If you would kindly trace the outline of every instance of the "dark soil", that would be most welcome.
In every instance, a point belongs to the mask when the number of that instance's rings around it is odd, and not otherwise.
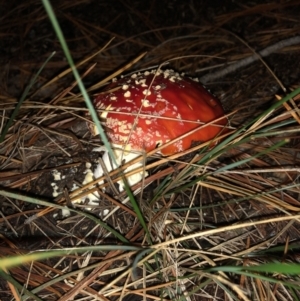
[[[177,70],[199,78],[209,72],[214,72],[213,66],[221,64],[223,69],[231,62],[254,54],[245,43],[257,51],[300,33],[300,6],[299,1],[179,1],[107,1],[83,0],[79,1],[51,1],[74,60],[78,62],[102,48],[110,39],[114,38],[107,48],[78,70],[82,75],[95,62],[94,68],[83,80],[87,88],[97,83],[146,50],[146,55],[126,72],[152,67],[170,60],[169,66]],[[41,89],[44,84],[68,68],[63,52],[46,14],[41,1],[1,1],[0,23],[0,75],[2,130],[14,107],[30,80],[52,52],[57,52],[42,72],[29,94],[30,98],[26,101],[9,134],[15,134],[17,138],[11,140],[11,144],[1,144],[1,185],[27,195],[53,202],[61,198],[54,198],[51,183],[56,182],[60,194],[67,197],[74,184],[81,185],[85,175],[86,163],[96,166],[100,154],[92,149],[101,143],[98,138],[92,138],[85,123],[85,105],[81,97],[69,104],[83,109],[74,115],[59,115],[63,112],[59,107],[50,119],[37,123],[37,108],[31,110],[24,107],[35,102],[47,104],[74,82],[73,75],[66,76]],[[1,197],[0,202],[0,248],[3,256],[16,254],[20,251],[70,247],[76,245],[93,245],[99,243],[118,243],[115,238],[105,236],[106,232],[102,229],[89,233],[95,226],[91,220],[79,217],[74,212],[65,220],[58,209],[35,219],[29,218],[41,211],[41,206]],[[207,87],[220,98],[227,114],[239,108],[239,113],[230,117],[232,126],[240,126],[253,118],[273,103],[275,94],[284,95],[282,88],[274,76],[261,62],[259,61],[226,76],[206,83]],[[248,200],[242,203],[227,204],[232,198],[231,194],[199,191],[194,206],[211,205],[212,201],[225,204],[216,208],[207,206],[204,222],[197,214],[190,216],[191,228],[195,231],[236,223],[253,218],[276,217],[281,213],[273,208]],[[288,90],[299,86],[300,54],[300,44],[277,50],[264,59],[269,67]],[[237,234],[242,236],[250,233],[248,244],[254,245],[271,238],[287,224],[283,222],[274,226],[266,224],[246,229]],[[125,235],[135,228],[137,234],[142,226],[136,226],[136,218],[127,211],[120,210],[105,222]],[[154,209],[147,202],[159,188],[159,179],[144,190],[137,198],[148,222],[155,224],[162,216],[156,217]],[[163,198],[158,205],[175,208],[190,206],[189,190],[173,199]],[[205,250],[219,243],[235,238],[236,232],[227,232],[212,240],[204,238],[198,241]],[[39,131],[36,140],[31,132],[30,122],[34,120],[34,126],[43,128],[72,117],[71,123],[59,124],[54,128],[58,133]],[[104,209],[112,210],[115,205],[103,197],[91,212],[102,219]],[[53,286],[61,293],[43,291],[39,296],[45,300],[61,300],[62,294],[70,289],[67,285],[62,288]],[[287,238],[298,241],[300,236],[295,223],[276,243],[283,245]],[[11,291],[4,280],[0,282],[0,300],[11,300]],[[291,149],[290,155],[297,159],[300,138],[296,135],[287,147]],[[161,242],[166,233],[159,233],[153,226],[150,231],[154,242]],[[36,269],[34,281],[29,283],[30,289],[42,284],[47,278],[39,278]],[[26,283],[26,273],[18,274],[20,270],[15,270],[16,279],[21,283]],[[54,181],[53,170],[59,168],[63,180]],[[192,295],[191,300],[218,300],[200,295]],[[233,158],[230,152],[219,159],[224,164]],[[207,293],[214,296],[215,283],[207,286]],[[102,277],[95,286],[101,287],[110,277]],[[121,200],[112,190],[107,190],[108,196]],[[150,176],[161,170],[162,166],[150,170]],[[69,95],[76,96],[79,90],[75,87]],[[29,122],[18,125],[18,121],[24,117]],[[224,291],[218,294],[219,300],[225,300]],[[292,192],[292,197],[298,200],[298,192]],[[130,300],[142,300],[140,296],[135,295]],[[20,139],[17,132],[25,129]],[[133,243],[142,243],[142,237]],[[115,266],[120,266],[125,262],[119,261]],[[99,93],[100,89],[96,89],[91,94]],[[87,206],[76,205],[81,210]],[[244,155],[242,150],[236,157]],[[126,204],[129,211],[133,206]],[[46,112],[40,118],[51,114]],[[172,163],[165,166],[178,166]],[[48,265],[55,263],[49,260]],[[116,296],[110,300],[118,300]]]

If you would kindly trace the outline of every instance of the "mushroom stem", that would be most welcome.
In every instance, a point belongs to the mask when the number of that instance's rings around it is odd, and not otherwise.
[[[108,150],[103,146],[96,148],[92,151],[104,152],[102,159],[106,169],[108,173],[120,167],[124,164],[129,162],[141,156],[141,160],[133,164],[128,166],[124,171],[125,176],[129,186],[132,186],[138,183],[145,177],[147,177],[148,173],[144,171],[138,171],[137,173],[127,176],[126,177],[126,173],[136,169],[141,169],[144,165],[144,161],[142,153],[140,151],[126,150],[121,145],[113,144],[112,145],[116,161],[116,164],[113,163],[109,156]],[[101,164],[99,163],[94,171],[94,175],[95,179],[102,178],[105,172]],[[118,183],[120,192],[124,191],[124,184],[122,180],[120,180],[116,183]],[[102,180],[99,184],[103,184]]]

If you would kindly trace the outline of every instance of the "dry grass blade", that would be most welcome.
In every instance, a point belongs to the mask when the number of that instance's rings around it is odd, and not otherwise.
[[[132,66],[134,65],[146,55],[146,53],[142,53],[130,62],[128,63],[123,67],[118,69],[118,70],[107,77],[106,78],[95,85],[88,89],[86,90],[88,91],[92,91],[101,87],[106,83],[107,83],[114,78],[118,76],[128,69]]]
[[[51,301],[86,300],[192,300],[300,300],[299,276],[283,272],[246,272],[247,267],[258,267],[266,263],[299,264],[299,200],[300,94],[294,95],[299,85],[299,1],[261,3],[256,0],[246,4],[226,0],[220,7],[208,1],[176,2],[170,1],[166,7],[159,1],[146,2],[122,0],[113,4],[96,1],[53,2],[81,79],[91,97],[97,96],[111,79],[122,74],[158,68],[161,64],[209,82],[209,88],[221,99],[231,123],[228,134],[222,133],[215,148],[210,148],[211,142],[194,144],[185,152],[166,157],[158,155],[159,148],[143,156],[144,165],[126,175],[145,170],[150,175],[131,188],[147,224],[151,245],[125,191],[119,192],[117,183],[121,178],[118,170],[112,171],[88,183],[85,176],[97,167],[102,155],[92,150],[103,144],[98,137],[92,138],[88,130],[87,109],[49,23],[40,0],[25,2],[0,0],[2,10],[0,30],[1,65],[0,80],[0,129],[2,133],[23,91],[51,52],[57,52],[36,80],[0,146],[0,177],[1,191],[11,190],[18,195],[40,199],[52,203],[42,206],[6,195],[0,197],[0,250],[3,257],[27,254],[31,251],[81,247],[91,248],[84,253],[75,253],[22,265],[3,272],[0,282],[0,300],[10,301],[12,294],[17,301],[29,296]],[[281,106],[282,100],[279,83],[293,91],[293,97]],[[73,209],[69,217],[64,217],[61,210],[54,209],[55,204]],[[94,251],[93,246],[115,245],[115,251]],[[123,250],[123,244],[144,248],[141,252]],[[258,53],[269,67],[269,71],[256,60]],[[141,158],[122,164],[123,171]],[[96,194],[99,198],[92,203],[87,200]],[[232,266],[245,272],[227,269]],[[240,62],[238,70],[233,62]],[[121,237],[113,236],[115,230]],[[122,244],[121,235],[127,242]],[[148,116],[136,113],[141,118]]]

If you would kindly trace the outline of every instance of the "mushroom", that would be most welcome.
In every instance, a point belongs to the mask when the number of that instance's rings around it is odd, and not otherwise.
[[[107,135],[113,146],[119,149],[116,153],[117,164],[121,165],[123,159],[127,162],[138,156],[143,152],[149,152],[160,146],[160,153],[165,156],[183,151],[191,147],[192,142],[205,142],[215,138],[219,135],[228,122],[219,100],[210,93],[198,82],[187,77],[181,76],[173,70],[152,70],[115,80],[107,87],[105,91],[97,96],[94,101],[94,106],[99,112],[100,119],[105,128]],[[130,185],[139,182],[144,175],[140,174],[128,179]],[[109,172],[117,166],[111,166],[107,152],[103,157],[107,157],[105,164]],[[95,172],[95,176],[102,176],[103,172],[100,165]],[[94,125],[89,127],[94,136],[98,134],[97,129]],[[137,165],[130,166],[130,170],[142,166],[142,162]],[[211,122],[218,119],[215,123],[204,126],[201,125]],[[162,146],[169,141],[167,146]],[[183,135],[181,139],[175,139]],[[214,140],[213,144],[218,143]]]

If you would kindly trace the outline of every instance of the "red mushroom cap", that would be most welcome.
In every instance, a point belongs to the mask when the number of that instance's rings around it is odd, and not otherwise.
[[[128,145],[132,149],[150,151],[163,144],[199,127],[195,132],[161,149],[162,155],[170,155],[188,149],[193,141],[198,141],[205,142],[214,138],[221,132],[223,128],[228,122],[220,102],[201,85],[197,82],[189,78],[180,76],[172,70],[160,71],[152,70],[154,71],[135,74],[115,81],[107,87],[106,91],[97,96],[94,102],[95,107],[102,110],[100,114],[101,120],[106,128],[108,128],[107,135],[111,142],[120,145]],[[213,124],[202,128],[200,126],[223,116],[225,117]]]

